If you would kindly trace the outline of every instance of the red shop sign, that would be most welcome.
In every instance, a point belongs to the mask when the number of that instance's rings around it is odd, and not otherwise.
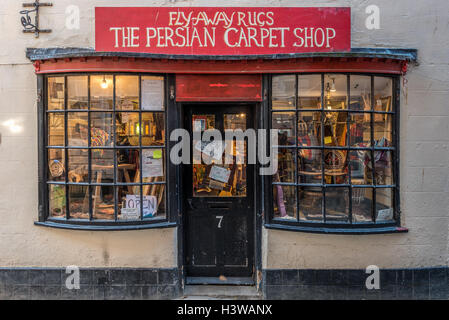
[[[95,46],[97,51],[128,52],[140,52],[162,54],[193,55],[245,55],[282,54],[308,52],[317,52],[350,51],[350,8],[343,7],[301,8],[262,8],[236,7],[232,8],[206,7],[179,7],[175,8],[163,7],[95,7]]]
[[[176,75],[176,100],[179,101],[262,101],[261,92],[261,75],[228,75],[224,74],[216,75],[181,75]]]

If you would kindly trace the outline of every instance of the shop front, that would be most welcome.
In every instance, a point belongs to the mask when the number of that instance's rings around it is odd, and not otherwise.
[[[134,8],[96,7],[95,12],[95,48],[54,46],[28,47],[25,55],[33,63],[37,88],[38,211],[34,224],[39,236],[62,240],[81,257],[79,262],[69,253],[36,264],[45,273],[59,272],[64,279],[65,263],[79,265],[94,298],[171,298],[180,296],[188,285],[237,285],[254,286],[264,298],[332,298],[343,288],[348,298],[367,292],[365,267],[379,264],[385,285],[392,285],[396,295],[399,280],[408,282],[408,267],[419,266],[413,259],[395,260],[392,249],[381,252],[378,247],[401,243],[404,236],[410,237],[409,224],[404,223],[402,170],[401,144],[403,89],[408,66],[417,62],[417,49],[351,47],[351,8],[252,8],[156,7]],[[441,272],[440,261],[423,266],[428,274]],[[370,253],[349,253],[369,248]]]

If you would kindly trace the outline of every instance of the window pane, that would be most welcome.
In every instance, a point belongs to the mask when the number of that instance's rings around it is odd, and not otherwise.
[[[47,179],[50,181],[65,181],[65,168],[64,149],[48,149],[48,174]]]
[[[142,102],[141,104],[142,110],[149,110],[160,111],[164,110],[164,98],[165,94],[164,83],[164,77],[160,76],[142,76],[141,81],[141,90]]]
[[[344,184],[348,182],[347,165],[347,150],[331,150],[325,149],[324,152],[325,184]]]
[[[393,175],[392,156],[392,152],[388,151],[374,151],[375,171],[375,183],[378,185],[393,185]]]
[[[139,80],[138,76],[116,76],[116,110],[139,110]]]
[[[160,113],[142,112],[142,124],[141,126],[142,130],[140,130],[142,135],[142,145],[146,146],[155,145],[161,145],[161,146],[165,144],[165,117],[164,113]]]
[[[116,144],[119,146],[139,146],[139,113],[135,112],[116,112],[116,138],[117,136]]]
[[[49,185],[49,213],[50,217],[61,218],[65,218],[66,214],[66,198],[65,185]]]
[[[77,219],[89,219],[89,191],[88,186],[76,185],[69,185],[69,203],[70,217]]]
[[[368,147],[371,143],[371,124],[370,120],[372,115],[368,113],[350,113],[350,146],[357,147]]]
[[[352,218],[354,223],[361,222],[372,222],[372,217],[373,195],[373,188],[352,188]]]
[[[166,214],[166,203],[165,199],[166,189],[166,184],[158,184],[154,185],[143,185],[143,219],[160,218],[165,218]]]
[[[142,178],[144,183],[161,182],[165,181],[165,162],[164,149],[142,149]]]
[[[248,141],[244,139],[244,141],[237,141],[237,139],[229,143],[224,147],[229,149],[223,155],[224,168],[231,168],[230,180],[226,183],[230,188],[230,195],[232,196],[243,197],[247,195],[247,165],[248,161],[247,156],[247,145]],[[240,114],[223,114],[223,128],[226,134],[229,130],[239,130],[246,131],[247,116],[245,112]],[[209,186],[218,186],[220,189],[223,184],[220,181],[215,179],[212,177]],[[219,167],[211,170],[216,171]]]
[[[298,175],[299,183],[308,183],[321,184],[322,171],[322,167],[321,165],[322,161],[321,150],[317,149],[298,149]]]
[[[337,222],[348,222],[349,212],[349,189],[345,187],[332,187],[326,189],[326,196],[325,200],[326,212],[326,221]]]
[[[272,109],[295,109],[295,97],[296,75],[284,75],[280,76],[272,76]]]
[[[295,156],[296,150],[294,149],[278,148],[278,169],[277,173],[273,177],[275,182],[289,182],[294,183],[296,182],[295,161]]]
[[[91,178],[91,182],[96,183],[113,183],[114,175],[114,151],[106,149],[91,149],[91,161],[92,169]]]
[[[113,134],[113,117],[112,113],[108,112],[103,113],[95,112],[91,112],[90,116],[91,120],[91,147],[108,146],[112,146],[113,140],[112,136]]]
[[[347,109],[347,76],[345,75],[329,74],[325,74],[324,79],[324,92],[325,102],[324,109]]]
[[[298,115],[298,126],[297,130],[298,134],[298,146],[306,147],[311,146],[321,146],[321,112],[300,112]]]
[[[324,145],[331,146],[347,146],[347,112],[325,112],[324,127]]]
[[[91,109],[96,110],[113,110],[113,75],[99,75],[97,76],[91,76]]]
[[[223,120],[224,126],[224,130],[233,130],[240,129],[243,131],[247,130],[246,129],[246,121],[247,123],[246,113],[243,113],[239,114],[224,114]]]
[[[296,145],[295,141],[296,137],[295,126],[296,128],[295,122],[296,124],[296,117],[294,112],[272,112],[272,129],[278,129],[278,145]]]
[[[312,75],[298,75],[298,109],[321,109],[321,75],[317,74]]]
[[[377,146],[385,147],[392,146],[392,134],[393,120],[392,122],[393,116],[390,114],[374,114],[374,139]]]
[[[273,185],[273,199],[274,217],[276,218],[296,220],[296,213],[297,209],[296,202],[296,186],[289,186]]]
[[[48,78],[48,104],[47,109],[50,110],[63,110],[64,108],[64,77],[52,77]]]
[[[93,219],[110,220],[115,220],[114,213],[115,209],[114,202],[114,186],[102,186],[96,185],[91,187],[92,189],[92,213]]]
[[[323,192],[322,188],[308,187],[300,187],[298,191],[298,200],[299,204],[300,220],[306,221],[323,222],[322,205],[322,192]]]
[[[62,113],[49,113],[48,116],[48,145],[57,146],[64,146],[64,114]]]
[[[358,110],[371,111],[371,76],[364,76],[350,75],[350,92],[351,96],[349,109],[354,110]]]
[[[351,184],[356,185],[372,185],[371,155],[371,151],[367,150],[354,150],[350,152],[351,174]]]
[[[383,111],[388,112],[392,111],[392,78],[384,77],[374,77],[374,91],[375,89],[374,96],[374,111]]]
[[[132,185],[128,186],[117,186],[118,211],[118,220],[140,220],[140,207],[141,197],[140,186],[136,185]]]
[[[68,149],[68,178],[69,182],[79,183],[82,182],[88,182],[88,149]]]
[[[68,109],[88,109],[88,76],[67,76],[67,83]]]
[[[389,188],[377,188],[376,191],[376,222],[390,222],[394,220],[393,189]]]
[[[117,154],[117,182],[122,183],[140,183],[140,174],[138,169],[140,166],[139,150],[133,149],[120,149],[116,150]]]
[[[68,146],[88,146],[88,116],[87,112],[67,112],[68,118],[68,126],[67,130],[68,138]]]

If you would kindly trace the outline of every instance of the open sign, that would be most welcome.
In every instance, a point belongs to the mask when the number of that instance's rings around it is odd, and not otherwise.
[[[154,217],[157,213],[157,209],[158,205],[157,201],[157,197],[153,196],[149,195],[151,196],[143,196],[143,218]],[[124,204],[124,208],[135,209],[137,209],[134,211],[140,212],[140,202],[141,200],[140,195],[126,195],[125,203]]]

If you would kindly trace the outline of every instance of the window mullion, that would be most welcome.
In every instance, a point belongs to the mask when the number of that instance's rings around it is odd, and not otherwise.
[[[66,195],[65,199],[66,205],[66,219],[70,219],[69,201],[68,168],[68,118],[67,105],[68,101],[67,84],[67,76],[65,76],[64,79],[64,148],[64,159],[65,165],[64,163],[65,169],[65,189]],[[48,128],[47,126],[47,130],[48,132]]]
[[[324,155],[324,115],[325,117],[324,110],[324,73],[322,73],[321,76],[321,119],[320,117],[321,125],[321,143],[320,141],[321,149],[321,167],[322,175],[321,173],[322,193],[322,209],[323,223],[326,223],[326,203],[325,199],[326,195],[325,180],[325,176]]]
[[[89,197],[88,202],[89,200],[89,213],[88,213],[90,222],[93,218],[93,210],[92,187],[91,183],[92,181],[92,177],[91,152],[92,152],[91,147],[91,115],[90,108],[91,110],[90,97],[90,91],[91,93],[90,83],[91,77],[89,76],[87,77],[88,93],[88,146],[88,181],[89,185],[87,186],[88,190]],[[95,194],[96,198],[99,195]]]
[[[299,115],[298,96],[299,98],[298,91],[299,87],[298,78],[298,74],[296,74],[295,79],[295,103],[296,109],[295,116],[296,114],[295,121],[295,127],[296,131],[295,138],[295,146],[296,146],[294,155],[295,159],[294,163],[295,165],[295,187],[296,207],[297,221],[299,222],[300,213],[299,208],[300,208],[299,201],[300,201],[299,196],[299,189],[298,185],[299,181],[298,174],[298,141],[298,134],[299,130],[298,126],[299,120]]]
[[[117,154],[116,143],[117,139],[116,132],[117,134],[116,125],[116,75],[113,75],[113,130],[113,134],[112,132],[113,138],[113,168],[114,166],[113,173],[113,179],[114,184],[113,188],[114,196],[114,221],[118,221],[118,198],[117,175]]]
[[[349,208],[349,223],[353,224],[352,209],[352,190],[351,169],[351,165],[350,156],[351,152],[350,147],[351,149],[350,136],[350,115],[351,117],[350,110],[351,95],[350,88],[350,76],[348,73],[347,78],[347,110],[348,108],[347,117],[347,125],[346,123],[347,128],[346,132],[347,152],[346,158],[347,158],[348,177],[349,189],[349,204],[348,202]]]
[[[140,169],[139,179],[140,187],[139,185],[140,191],[140,196],[141,200],[139,205],[140,207],[140,219],[142,222],[143,218],[143,201],[144,197],[143,192],[143,177],[142,156],[143,151],[142,146],[142,134],[143,130],[142,121],[142,106],[141,80],[141,76],[138,77],[139,95],[139,171]],[[164,180],[167,180],[167,174]],[[166,217],[168,214],[168,212],[166,212]]]
[[[373,114],[374,108],[374,76],[371,76],[371,115],[370,119],[371,139],[371,161],[372,171],[371,169],[372,178],[371,176],[373,186],[372,203],[372,221],[375,222],[376,220],[376,191],[375,184],[376,186],[375,179],[375,158],[374,160],[375,155],[374,146],[374,112]]]

